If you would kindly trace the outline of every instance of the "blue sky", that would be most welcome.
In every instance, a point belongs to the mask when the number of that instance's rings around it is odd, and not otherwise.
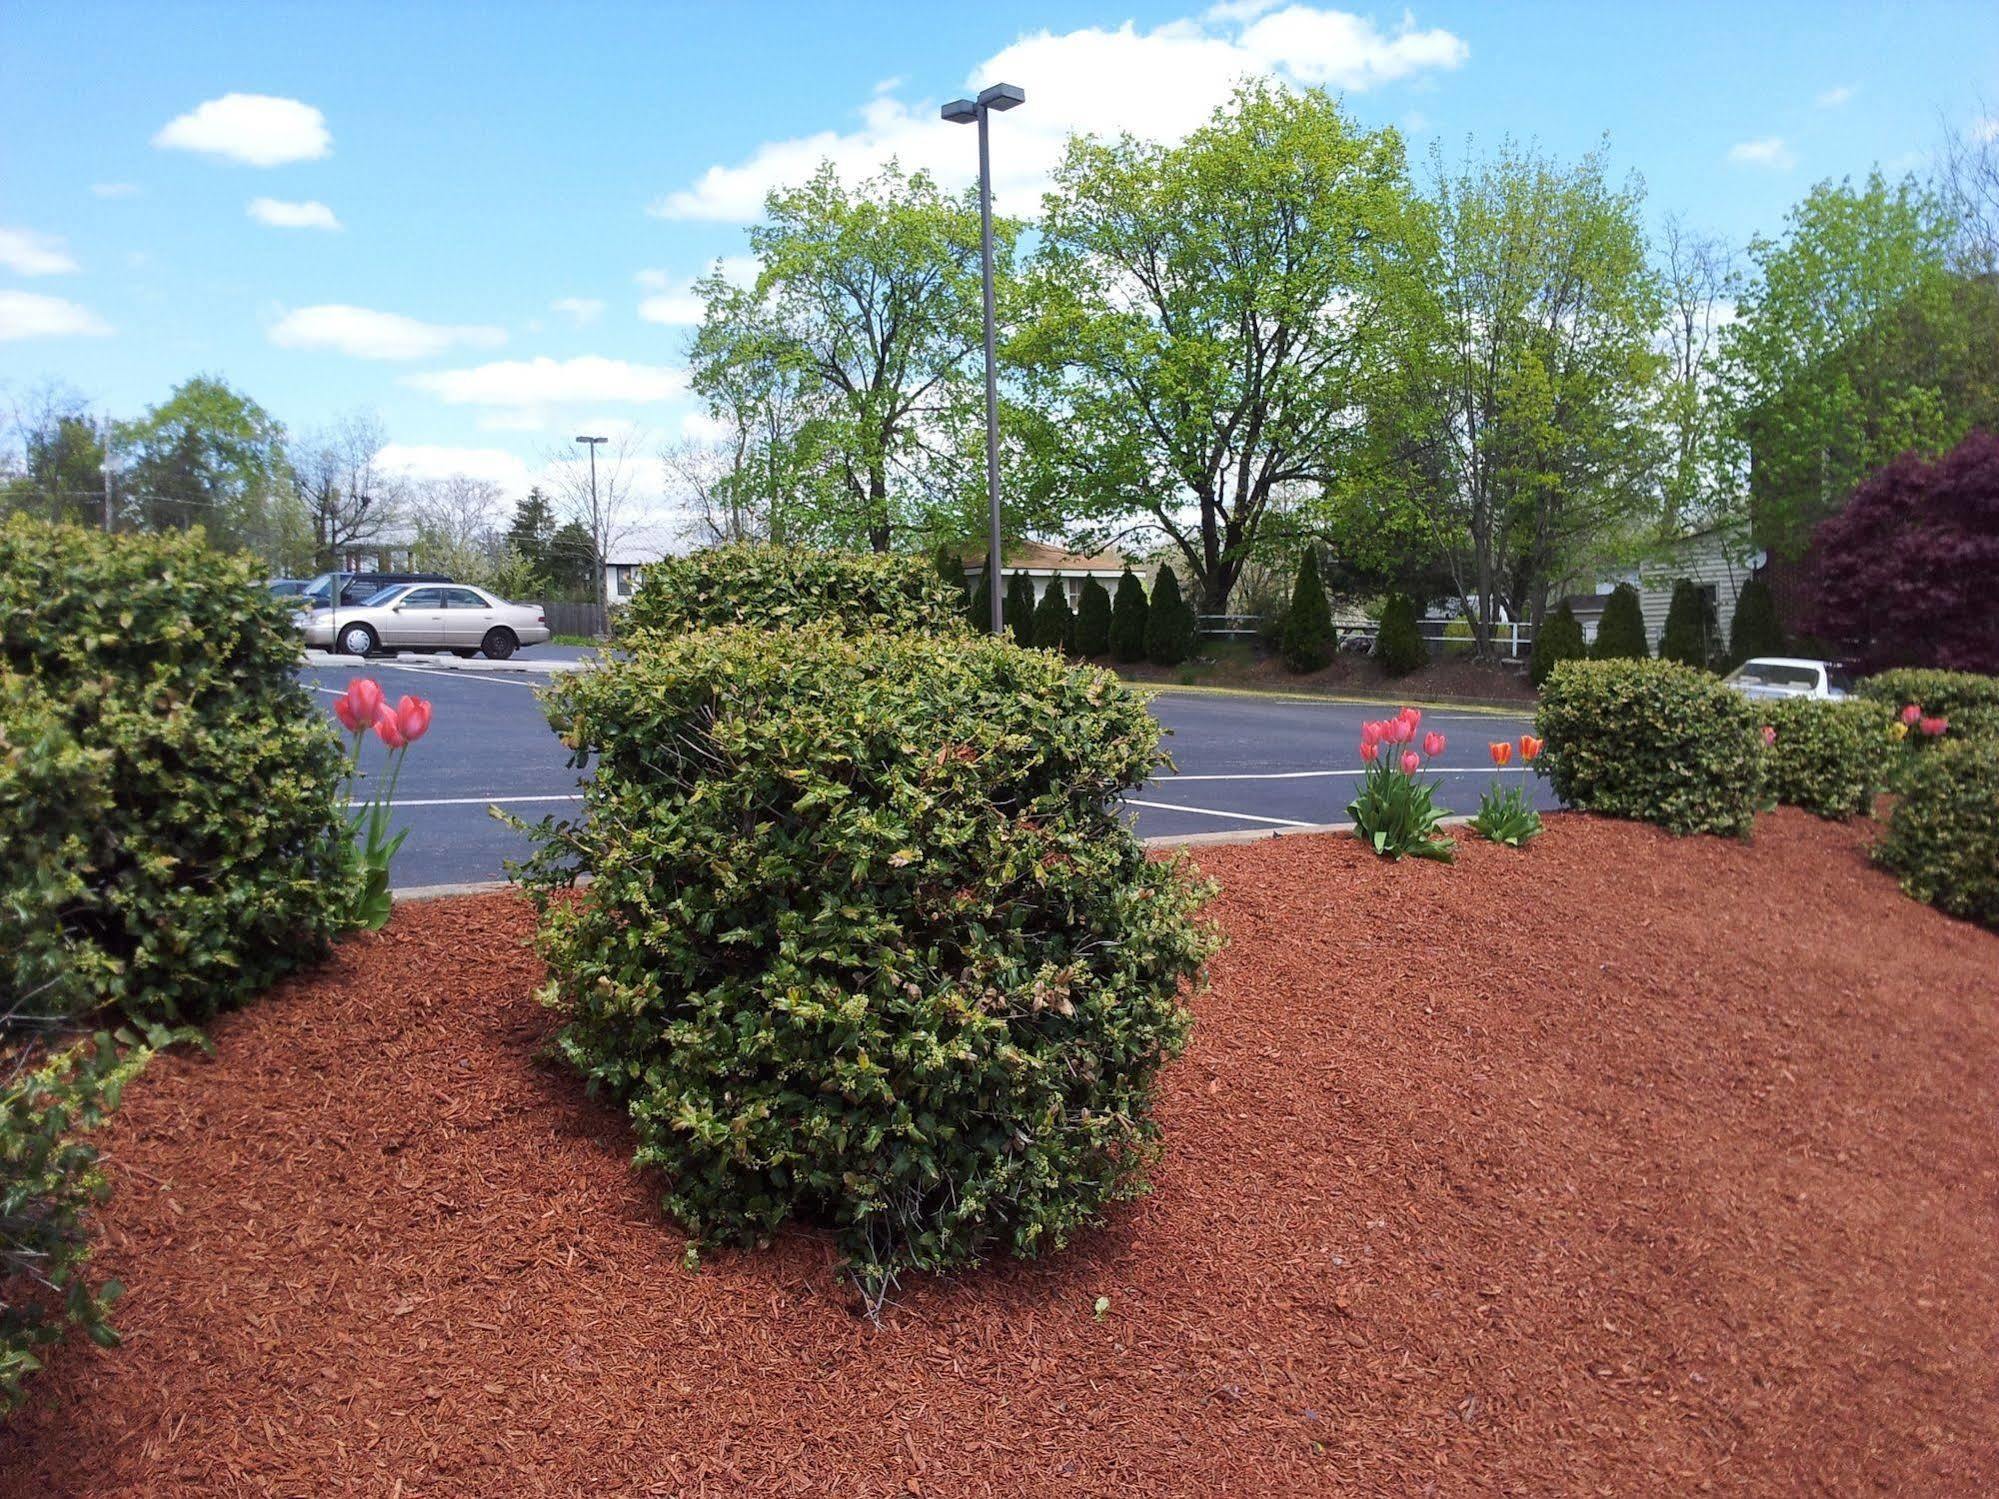
[[[972,169],[972,134],[936,120],[938,102],[1000,77],[1025,87],[1030,102],[995,126],[1001,209],[1030,212],[1039,175],[1071,127],[1179,134],[1247,70],[1338,87],[1364,123],[1400,125],[1419,154],[1432,138],[1519,136],[1572,156],[1608,134],[1614,166],[1644,174],[1654,221],[1671,211],[1736,242],[1780,227],[1784,210],[1816,179],[1922,167],[1948,119],[1965,128],[1999,108],[1999,4],[1415,4],[1408,11],[1294,4],[573,4],[106,4],[6,1],[0,45],[0,382],[17,390],[58,378],[117,415],[134,414],[190,373],[219,372],[299,430],[361,407],[378,412],[412,473],[463,470],[516,485],[585,422],[678,436],[695,411],[680,389],[690,277],[743,248],[742,221],[769,182],[797,180],[823,154],[856,168],[891,152],[963,177]]]

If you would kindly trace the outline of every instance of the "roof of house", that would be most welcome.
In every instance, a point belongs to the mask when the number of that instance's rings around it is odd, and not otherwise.
[[[662,526],[640,525],[631,528],[606,548],[603,562],[607,565],[649,565],[686,548],[679,537],[668,528]]]
[[[1026,541],[1012,544],[1004,550],[1002,567],[1014,570],[1063,573],[1120,572],[1127,566],[1126,558],[1113,550],[1095,554],[1081,554],[1042,542]],[[968,570],[981,570],[986,560],[986,548],[965,548],[960,554]]]

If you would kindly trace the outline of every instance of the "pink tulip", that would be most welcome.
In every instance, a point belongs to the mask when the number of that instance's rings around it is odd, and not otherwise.
[[[1413,775],[1420,768],[1421,761],[1418,755],[1412,751],[1405,751],[1401,758],[1400,765],[1404,773]]]
[[[398,703],[395,712],[395,717],[398,727],[406,742],[413,743],[422,738],[427,731],[431,720],[432,706],[429,700],[406,695]]]
[[[1433,758],[1442,753],[1446,746],[1446,736],[1436,731],[1431,731],[1425,735],[1423,742],[1423,750],[1426,757]]]
[[[1412,731],[1420,724],[1421,716],[1421,711],[1412,706],[1405,706],[1401,711],[1399,716],[1408,723]]]
[[[1362,746],[1373,746],[1378,744],[1383,736],[1385,725],[1382,721],[1369,721],[1363,725],[1362,734]]]
[[[344,694],[334,700],[333,709],[337,719],[349,733],[359,733],[369,727],[371,720],[360,715],[352,703],[350,695]]]
[[[1948,718],[1941,716],[1922,716],[1919,720],[1919,728],[1924,735],[1932,737],[1939,737],[1947,731],[1949,725]]]
[[[1373,764],[1377,759],[1380,752],[1380,746],[1378,742],[1364,739],[1359,747],[1360,756],[1365,764]]]
[[[1764,725],[1761,730],[1762,740],[1766,747],[1774,746],[1777,739],[1777,732],[1772,725]]]
[[[354,679],[347,692],[358,713],[364,720],[372,722],[385,700],[382,690],[374,679],[362,677]]]
[[[377,736],[388,749],[395,750],[405,748],[408,742],[399,725],[395,714],[384,705],[374,721],[374,730]]]
[[[1911,703],[1902,708],[1900,716],[1902,722],[1909,725],[1916,725],[1922,716],[1922,710],[1918,704]]]

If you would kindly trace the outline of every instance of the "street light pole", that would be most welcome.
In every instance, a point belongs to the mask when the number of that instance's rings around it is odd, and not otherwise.
[[[956,100],[943,106],[942,118],[953,123],[977,123],[978,139],[982,269],[984,363],[989,524],[989,543],[986,570],[990,599],[990,631],[996,636],[1003,632],[1001,513],[999,479],[995,334],[994,251],[989,140],[989,113],[1009,110],[1024,102],[1024,90],[1010,84],[996,84],[981,91],[975,100]]]

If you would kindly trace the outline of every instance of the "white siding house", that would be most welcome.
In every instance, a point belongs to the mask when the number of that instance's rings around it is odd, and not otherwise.
[[[609,605],[615,606],[629,601],[639,586],[646,568],[674,552],[673,538],[667,531],[642,528],[629,533],[607,548],[602,560],[605,597]]]
[[[1740,591],[1763,559],[1763,554],[1715,530],[1684,537],[1665,557],[1640,567],[1636,580],[1649,644],[1656,653],[1662,637],[1674,587],[1680,579],[1690,580],[1714,602],[1719,634],[1717,649],[1725,647]]]
[[[1039,542],[1021,542],[1004,551],[1002,589],[1015,572],[1026,573],[1037,604],[1049,587],[1060,581],[1072,610],[1079,605],[1084,585],[1094,577],[1113,595],[1127,561],[1115,551],[1088,556]],[[985,549],[968,550],[962,554],[970,590],[976,598],[987,560]]]

